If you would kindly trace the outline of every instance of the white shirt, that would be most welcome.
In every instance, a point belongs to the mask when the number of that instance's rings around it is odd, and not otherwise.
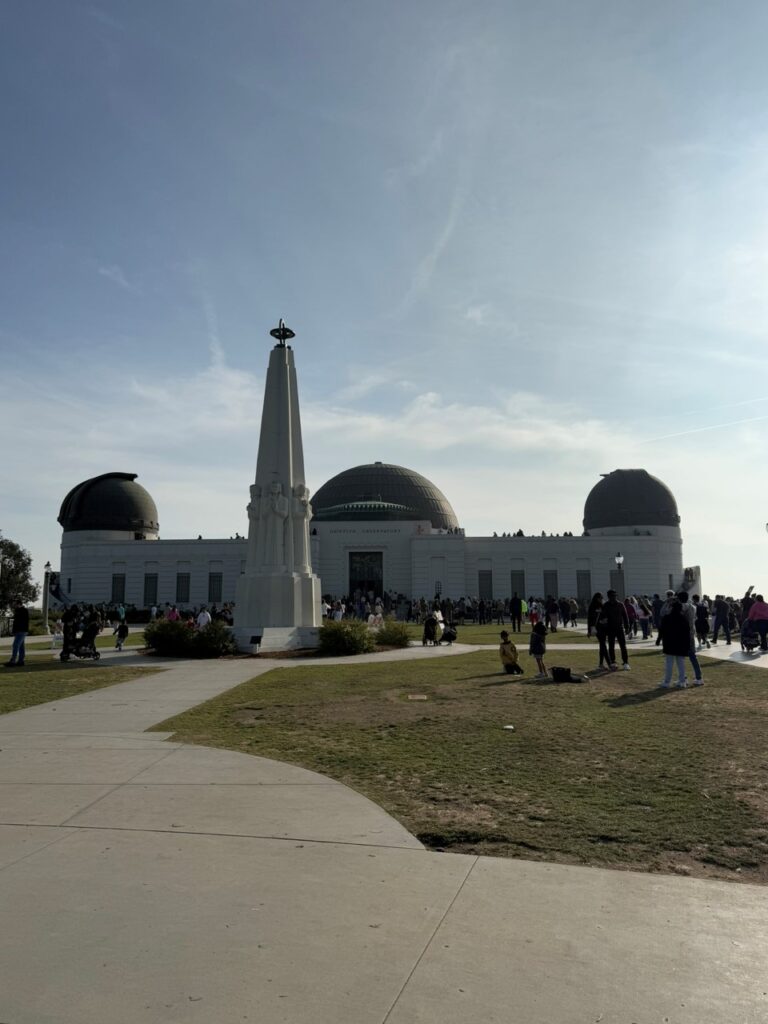
[[[200,630],[205,627],[212,622],[211,617],[207,610],[202,610],[197,617],[197,625]]]

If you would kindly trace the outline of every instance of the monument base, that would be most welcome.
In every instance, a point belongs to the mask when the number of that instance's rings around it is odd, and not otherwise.
[[[240,652],[255,654],[317,647],[319,642],[319,630],[315,627],[267,627],[250,629],[236,626],[232,631]]]

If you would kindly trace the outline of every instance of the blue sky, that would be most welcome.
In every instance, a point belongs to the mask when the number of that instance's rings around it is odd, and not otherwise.
[[[681,509],[686,564],[702,564],[705,589],[735,592],[760,581],[768,556],[768,504],[761,466],[768,397],[762,378],[768,299],[768,78],[764,71],[768,8],[758,3],[511,2],[426,0],[416,3],[328,2],[5,0],[1,15],[0,422],[4,443],[0,530],[32,551],[37,568],[58,558],[60,501],[77,481],[110,470],[134,471],[158,503],[162,536],[226,536],[246,530],[247,487],[253,477],[269,329],[282,315],[295,331],[309,488],[351,465],[378,460],[410,465],[442,487],[468,532],[580,530],[585,496],[603,471],[641,465],[670,485]]]

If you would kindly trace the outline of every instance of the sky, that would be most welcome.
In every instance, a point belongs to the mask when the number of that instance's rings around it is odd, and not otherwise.
[[[763,380],[768,308],[768,83],[765,69],[768,5],[684,0],[424,0],[384,3],[367,0],[4,0],[0,14],[0,426],[0,531],[31,551],[38,579],[45,561],[59,562],[61,499],[79,481],[109,471],[134,472],[156,500],[163,538],[246,534],[248,489],[254,474],[270,330],[282,316],[294,331],[309,489],[351,466],[378,460],[407,466],[427,476],[446,494],[466,532],[581,532],[584,500],[601,473],[638,466],[661,478],[675,494],[682,520],[684,565],[700,565],[706,592],[768,588],[768,506],[762,461],[768,407],[768,381]]]

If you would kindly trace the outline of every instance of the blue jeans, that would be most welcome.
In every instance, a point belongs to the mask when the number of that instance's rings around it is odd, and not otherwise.
[[[23,664],[25,660],[25,640],[27,632],[14,634],[12,650],[10,661],[13,663]]]
[[[701,667],[695,652],[695,641],[692,641],[690,651],[688,656],[694,671],[696,680],[700,680],[702,677]]]
[[[665,660],[666,664],[665,669],[664,686],[670,686],[674,667],[676,663],[678,674],[678,682],[681,683],[685,682],[685,657],[677,655],[665,655]]]

